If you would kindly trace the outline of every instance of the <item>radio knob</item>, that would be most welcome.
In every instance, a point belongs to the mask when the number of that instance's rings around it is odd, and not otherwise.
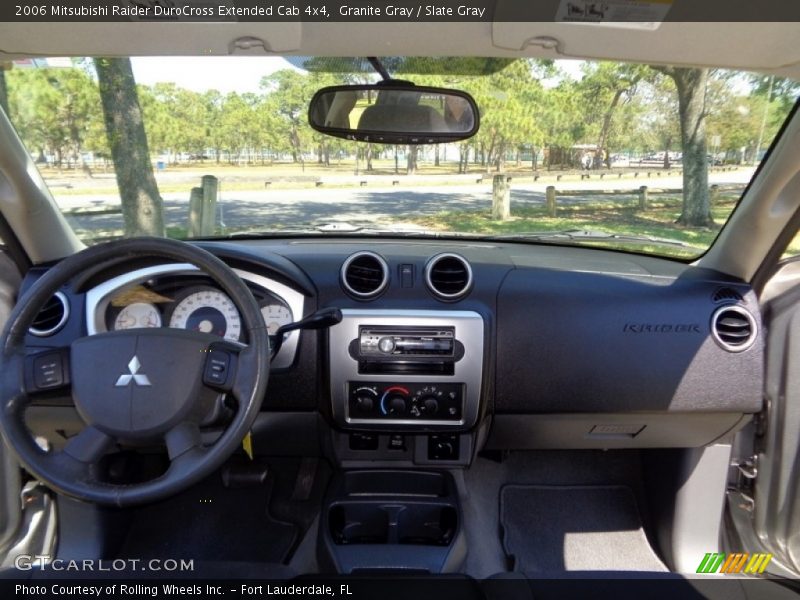
[[[387,406],[387,410],[388,414],[393,415],[401,415],[405,413],[407,408],[407,404],[405,398],[399,395],[393,395],[388,399]]]
[[[434,414],[438,412],[439,405],[437,399],[431,396],[423,398],[419,404],[421,414],[430,415]]]
[[[379,340],[378,345],[379,350],[384,353],[388,354],[392,353],[395,349],[396,345],[394,339],[390,337],[384,337]]]

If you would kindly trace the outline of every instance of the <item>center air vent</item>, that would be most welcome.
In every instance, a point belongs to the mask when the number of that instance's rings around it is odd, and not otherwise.
[[[446,253],[434,256],[427,264],[425,270],[425,281],[430,290],[441,299],[449,301],[457,300],[468,293],[472,285],[472,271],[468,261],[459,255]]]
[[[365,251],[353,254],[344,263],[341,270],[341,278],[342,284],[346,291],[358,298],[363,299],[373,298],[379,294],[387,287],[389,280],[389,270],[386,261],[379,255],[372,252]]]
[[[737,305],[728,305],[717,309],[712,316],[711,323],[711,332],[716,342],[725,349],[731,352],[741,352],[752,346],[756,338],[757,330],[755,319],[749,311]]]
[[[60,292],[56,292],[54,296],[47,302],[37,315],[29,329],[30,334],[40,337],[45,337],[53,335],[63,327],[69,315],[69,306],[66,296]]]

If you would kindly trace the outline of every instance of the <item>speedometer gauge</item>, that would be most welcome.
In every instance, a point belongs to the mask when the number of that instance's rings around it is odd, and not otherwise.
[[[232,341],[238,341],[241,333],[241,322],[239,314],[231,299],[225,294],[219,291],[209,289],[191,293],[180,301],[175,308],[170,319],[170,327],[214,334]]]
[[[283,304],[273,303],[261,307],[261,312],[268,331],[268,335],[275,335],[279,327],[293,322],[292,314],[289,308]]]
[[[160,327],[162,323],[160,313],[154,305],[149,303],[136,302],[127,305],[119,312],[114,322],[114,330],[123,330],[139,328],[151,328]]]

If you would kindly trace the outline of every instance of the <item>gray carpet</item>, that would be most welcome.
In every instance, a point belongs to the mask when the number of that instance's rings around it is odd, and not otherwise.
[[[274,485],[274,476],[270,476],[265,484],[256,486],[231,489],[224,487],[219,471],[180,493],[165,500],[133,509],[129,532],[117,557],[149,559],[155,558],[194,559],[198,561],[243,561],[275,564],[285,560],[298,534],[295,525],[273,518],[268,508]]]
[[[506,554],[514,560],[514,570],[529,574],[605,570],[666,572],[666,568],[653,551],[645,534],[634,494],[631,488],[622,485],[598,486],[507,485],[502,488],[500,496],[500,517],[503,533],[503,543]]]
[[[468,470],[454,471],[454,476],[464,478],[461,500],[466,535],[469,549],[463,572],[480,579],[515,568],[507,556],[502,544],[499,511],[500,490],[507,484],[542,486],[627,486],[634,490],[646,529],[648,525],[647,499],[642,486],[643,479],[640,453],[635,450],[612,450],[606,451],[584,450],[539,450],[504,453],[502,462],[479,456]]]

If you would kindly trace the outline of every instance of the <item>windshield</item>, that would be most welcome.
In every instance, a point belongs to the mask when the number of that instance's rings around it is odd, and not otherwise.
[[[4,72],[12,120],[70,225],[87,244],[130,235],[157,234],[182,239],[262,235],[467,236],[607,247],[687,259],[701,255],[716,238],[794,104],[800,87],[792,80],[735,71],[662,67],[611,62],[433,58],[381,59],[392,76],[421,85],[452,87],[472,94],[480,110],[480,131],[467,141],[419,146],[364,143],[327,137],[312,130],[306,117],[311,96],[322,86],[374,82],[381,78],[363,59],[200,57],[196,58],[46,59],[19,61]]]

